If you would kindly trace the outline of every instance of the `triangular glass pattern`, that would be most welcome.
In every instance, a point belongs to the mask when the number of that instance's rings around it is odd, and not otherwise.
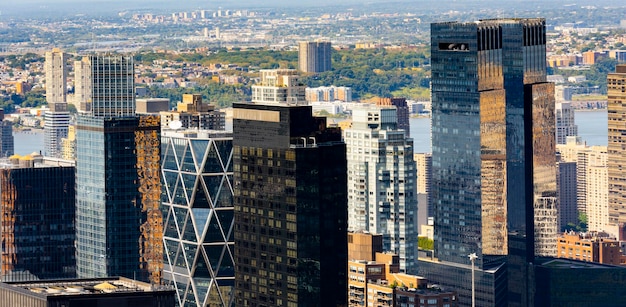
[[[195,187],[197,176],[193,174],[191,174],[181,173],[181,177],[183,181],[187,198],[190,201],[187,203],[191,204],[191,201],[193,196],[193,192]]]
[[[182,268],[187,268],[187,264],[186,263],[185,258],[182,247],[179,243],[178,245],[176,254],[176,258],[174,262],[175,266]]]
[[[173,192],[172,199],[172,203],[180,205],[186,206],[188,205],[183,186],[182,182],[183,181],[179,178]]]
[[[207,298],[207,302],[221,302],[222,300],[220,293],[219,293],[217,285],[214,282],[209,291],[209,294]]]
[[[208,265],[207,257],[204,254],[204,252],[201,252],[198,257],[197,259],[196,268],[193,274],[194,278],[206,278],[208,279],[213,277],[210,271],[210,265]]]
[[[179,235],[177,231],[176,225],[174,221],[174,217],[172,214],[170,217],[166,219],[165,228],[165,232],[164,236],[166,237],[173,238],[179,238]]]
[[[192,208],[191,210],[194,221],[197,234],[198,237],[202,237],[202,235],[207,225],[207,221],[211,212],[211,209],[205,208]]]
[[[228,242],[230,233],[230,230],[233,223],[234,218],[234,214],[233,210],[228,209],[230,210],[216,210],[216,214],[224,233],[226,236],[224,242]]]
[[[184,230],[182,234],[182,239],[186,241],[195,242],[197,242],[196,232],[192,221],[191,215],[190,215],[187,220]]]
[[[232,159],[233,161],[232,151],[231,154],[228,160],[229,161],[224,161],[225,164],[223,165],[226,167],[224,167],[228,173],[232,173],[233,171],[233,166]]]
[[[210,202],[205,189],[205,185],[202,179],[197,184],[195,192],[195,196],[193,198],[192,207],[197,208],[210,208],[211,206]]]
[[[172,171],[163,170],[163,178],[165,182],[166,187],[170,194],[173,194],[175,185],[176,185],[176,180],[178,179],[177,172],[173,171]]]
[[[194,282],[196,289],[196,291],[199,301],[200,304],[197,305],[203,306],[205,306],[201,304],[206,301],[206,296],[211,285],[211,279],[207,278],[193,278],[193,282]]]
[[[187,287],[187,283],[184,283],[176,281],[177,282],[175,282],[179,298],[183,298]]]
[[[162,152],[163,162],[162,160],[163,169],[176,170],[178,170],[178,165],[176,162],[176,157],[171,143],[170,145],[169,143],[166,145],[168,149],[169,150]]]
[[[209,192],[212,201],[214,206],[215,206],[215,201],[217,198],[217,194],[219,190],[222,180],[223,175],[219,174],[221,175],[207,176],[203,176],[207,189]]]
[[[233,301],[234,279],[218,279],[220,280],[216,280],[217,285],[214,284],[214,286],[218,286],[219,291],[223,299],[223,306],[229,306],[233,304],[232,301]]]
[[[178,242],[177,242],[170,240],[165,239],[164,241],[166,250],[165,250],[167,258],[168,258],[168,263],[174,263],[178,246]]]
[[[197,306],[196,297],[195,298],[193,287],[190,285],[188,288],[187,294],[183,303],[183,306]]]
[[[197,169],[201,169],[204,158],[209,142],[208,140],[190,140],[193,153],[195,160],[197,164]]]
[[[187,216],[188,210],[183,208],[173,207],[174,212],[174,216],[177,224],[178,229],[182,234],[182,229],[184,225],[184,223],[187,219]]]
[[[172,139],[172,145],[173,145],[176,156],[176,160],[178,163],[178,165],[182,165],[182,163],[183,155],[187,146],[187,142],[185,140],[181,139]]]
[[[223,168],[218,155],[217,150],[215,147],[215,142],[214,140],[209,148],[203,170],[203,173],[221,173],[223,172]]]
[[[227,248],[222,259],[219,267],[216,273],[217,278],[218,277],[225,277],[234,276],[234,262],[232,258],[232,256],[228,248]]]
[[[214,141],[214,143],[219,153],[222,163],[222,164],[225,168],[231,155],[233,146],[232,145],[232,141],[220,140],[218,141]]]
[[[182,242],[187,262],[190,268],[193,267],[196,256],[198,249],[197,245],[193,244],[186,243]]]
[[[209,260],[210,265],[212,270],[215,272],[220,261],[221,256],[223,252],[224,246],[222,245],[205,245],[204,247]]]
[[[185,151],[185,155],[184,155],[182,164],[181,165],[181,171],[196,173],[197,171],[196,167],[190,147],[187,147]]]
[[[204,238],[204,243],[224,243],[225,241],[223,233],[215,215],[213,215],[210,219],[209,225]]]
[[[217,208],[233,207],[233,196],[231,188],[228,181],[224,175],[225,179],[223,182],[220,190],[218,199],[214,201],[214,206]]]

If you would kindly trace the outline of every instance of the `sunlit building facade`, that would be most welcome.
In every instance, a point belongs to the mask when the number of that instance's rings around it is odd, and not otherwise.
[[[331,54],[332,50],[331,46],[331,42],[325,42],[322,41],[318,42],[299,42],[298,60],[299,70],[306,73],[317,73],[331,70]]]
[[[500,305],[499,299],[508,298],[510,306],[531,305],[530,280],[526,278],[529,264],[533,262],[535,256],[556,252],[557,224],[555,135],[554,126],[554,85],[546,82],[545,19],[497,19],[466,23],[451,22],[431,24],[432,84],[432,147],[433,179],[432,192],[435,226],[435,256],[441,261],[469,265],[468,253],[478,253],[477,265],[484,280],[491,280],[493,284],[484,284],[480,299],[487,299],[481,305]],[[508,258],[508,287],[501,287],[497,269]],[[464,285],[456,284],[462,303],[469,298]],[[424,274],[427,278],[438,281],[433,270]],[[446,281],[464,280],[462,275]],[[509,295],[502,295],[501,290],[508,288]]]
[[[619,240],[626,240],[626,131],[626,125],[624,119],[626,116],[626,65],[621,64],[616,66],[615,72],[608,74],[607,78],[608,98],[608,169],[609,209],[609,221],[618,229],[615,234]]]
[[[44,155],[57,158],[61,157],[61,140],[67,136],[70,117],[67,107],[66,95],[67,91],[67,78],[68,72],[67,65],[68,55],[57,49],[45,54],[46,96],[46,100],[50,108],[45,112],[44,137]]]

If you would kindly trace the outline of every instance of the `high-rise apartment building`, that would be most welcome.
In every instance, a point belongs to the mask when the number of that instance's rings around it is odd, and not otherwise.
[[[556,144],[566,144],[567,137],[574,137],[578,135],[578,127],[575,123],[575,111],[570,102],[557,102],[555,108],[556,137]]]
[[[87,278],[113,276],[124,276],[160,283],[160,273],[163,267],[162,215],[159,209],[161,193],[160,171],[160,121],[158,116],[134,116],[134,69],[132,57],[121,55],[94,55],[88,57],[85,63],[90,69],[91,84],[85,87],[91,88],[91,101],[86,104],[87,109],[79,114],[76,127],[76,191],[77,271],[78,277]]]
[[[56,103],[49,103],[49,108],[44,115],[44,155],[58,158],[62,157],[62,140],[68,137],[70,114],[67,108],[67,102],[58,102]]]
[[[85,112],[88,111],[88,105],[91,101],[92,89],[92,81],[91,62],[88,56],[84,56],[81,61],[74,61],[74,102],[77,109],[79,111]]]
[[[275,70],[261,70],[261,79],[260,83],[252,86],[252,101],[256,103],[286,103],[290,104],[305,103],[305,85],[300,82],[298,73],[296,70],[288,69],[277,69]]]
[[[414,153],[414,159],[416,162],[417,176],[416,181],[417,179],[418,206],[419,210],[418,217],[419,225],[427,225],[427,221],[428,217],[432,217],[434,212],[431,199],[432,165],[432,153]]]
[[[46,99],[47,103],[61,103],[66,102],[68,69],[67,67],[68,55],[57,48],[45,53],[45,62],[44,67],[45,71],[46,91]]]
[[[373,107],[354,108],[352,119],[352,127],[344,131],[343,135],[347,148],[348,176],[348,231],[365,231],[383,236],[383,250],[400,255],[400,271],[404,273],[416,274],[416,264],[418,227],[415,161],[413,159],[413,139],[406,137],[403,130],[398,129],[396,107]]]
[[[483,302],[477,305],[501,305],[506,297],[511,307],[532,305],[532,281],[528,277],[528,268],[535,256],[556,253],[556,169],[554,119],[554,85],[546,82],[545,19],[497,19],[465,23],[451,22],[431,24],[432,84],[432,147],[433,179],[432,192],[435,226],[435,255],[440,261],[469,266],[468,254],[475,253],[479,256],[475,261],[479,278],[483,280],[477,299]],[[457,267],[446,271],[431,264],[423,267],[420,261],[419,268],[427,278],[456,287],[462,303],[467,302],[469,295],[466,284],[461,284],[469,272],[469,267]],[[504,288],[498,270],[507,257],[508,286]],[[508,287],[508,295],[501,292]]]
[[[67,160],[76,160],[76,129],[74,125],[68,126],[68,133],[67,137],[61,140],[61,158]]]
[[[273,103],[260,104],[234,103],[233,123],[235,215],[235,305],[240,306],[347,306],[347,183],[346,146],[341,140],[341,131],[337,128],[327,128],[325,118],[312,117],[310,106]]]
[[[165,266],[163,272],[163,282],[173,284],[177,290],[178,306],[233,306],[234,285],[233,195],[232,132],[200,130],[180,131],[164,130],[162,134],[162,163],[163,195],[161,204],[164,215]]]
[[[376,101],[376,105],[383,106],[395,106],[397,111],[397,119],[398,129],[404,130],[406,137],[410,137],[410,133],[409,110],[406,100],[406,98],[400,98],[396,97],[394,98],[380,98]]]
[[[25,281],[30,280],[72,278],[76,276],[75,241],[75,193],[74,189],[75,177],[75,168],[72,162],[57,160],[44,160],[42,156],[20,156],[14,155],[8,160],[1,161],[0,178],[0,240],[2,244],[0,259],[0,281]]]
[[[4,120],[4,110],[0,109],[0,157],[11,157],[14,153],[14,147],[13,126],[10,121]]]
[[[621,64],[616,66],[616,72],[607,75],[608,101],[608,158],[609,222],[618,228],[618,240],[626,240],[626,126],[624,119],[626,116],[626,107],[624,103],[626,100],[626,64]]]
[[[173,121],[179,121],[181,126],[177,128],[207,130],[225,130],[225,113],[215,109],[215,106],[208,104],[202,103],[202,96],[198,94],[183,94],[183,98],[181,103],[178,103],[176,111],[164,111],[160,112],[161,118],[161,126],[164,128],[168,128]]]
[[[298,64],[300,72],[309,73],[317,73],[331,70],[331,55],[332,53],[331,42],[325,42],[321,41],[319,42],[299,42]]]

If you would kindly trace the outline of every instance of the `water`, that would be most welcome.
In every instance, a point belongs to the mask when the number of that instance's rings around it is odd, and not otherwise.
[[[36,130],[34,129],[30,131],[13,131],[14,141],[14,150],[15,154],[22,155],[29,154],[35,152],[39,153],[40,151],[43,152],[44,148],[44,135],[43,130]]]
[[[579,135],[589,145],[599,145],[606,146],[608,141],[607,133],[608,127],[607,110],[596,110],[588,111],[576,111],[575,116],[576,124],[578,125]],[[431,152],[431,119],[427,117],[410,118],[411,132],[411,136],[414,141],[414,152],[418,153],[427,152]],[[15,147],[15,153],[23,155],[35,152],[43,151],[43,134],[42,130],[32,130],[26,132],[14,131]],[[227,122],[227,129],[232,129],[232,119]]]

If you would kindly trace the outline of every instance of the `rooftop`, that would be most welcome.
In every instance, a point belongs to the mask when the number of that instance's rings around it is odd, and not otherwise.
[[[68,295],[87,295],[115,293],[126,292],[124,293],[136,292],[172,291],[171,288],[163,286],[153,286],[147,283],[121,277],[113,277],[109,278],[83,279],[54,280],[21,282],[8,282],[3,284],[31,292],[42,297]]]

